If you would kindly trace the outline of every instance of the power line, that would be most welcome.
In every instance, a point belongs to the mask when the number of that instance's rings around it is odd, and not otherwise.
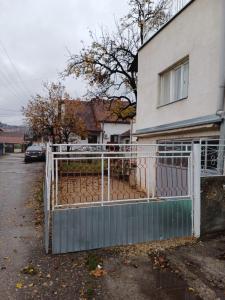
[[[0,114],[0,117],[16,117],[20,116],[21,118],[22,114],[16,114],[18,115],[13,114],[15,115],[9,114]]]
[[[17,77],[21,83],[21,85],[29,96],[30,98],[30,94],[32,94],[29,90],[24,83],[22,78],[14,63],[10,57],[2,41],[0,39],[0,43],[1,47],[5,53],[5,54],[9,61],[17,76]]]
[[[25,80],[23,81],[25,82],[40,81],[41,79],[43,82],[43,76],[41,77],[36,78]],[[1,85],[4,87],[8,87],[10,84],[11,86],[14,85],[12,86],[17,85],[21,83],[18,81],[14,81],[12,85],[11,83],[6,85]],[[48,76],[50,76],[54,74],[52,73],[53,74],[48,74]]]
[[[3,79],[7,84],[9,87],[11,93],[18,98],[20,98],[20,96],[18,96],[18,92],[11,83],[7,76],[6,76],[2,70],[3,69],[0,69],[0,73]]]
[[[17,112],[21,112],[18,110],[9,109],[1,108],[0,106],[0,111],[6,111]]]

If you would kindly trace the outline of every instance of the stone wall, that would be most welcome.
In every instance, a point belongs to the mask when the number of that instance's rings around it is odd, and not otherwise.
[[[201,179],[201,233],[202,235],[215,232],[217,231],[221,231],[225,230],[225,177],[215,176],[217,177],[207,177]]]

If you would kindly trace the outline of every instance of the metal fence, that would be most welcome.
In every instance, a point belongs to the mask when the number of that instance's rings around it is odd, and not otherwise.
[[[225,153],[225,141],[218,140],[214,139],[210,140],[206,140],[201,142],[201,162],[202,176],[206,177],[211,176],[224,176],[225,172],[225,159],[224,161]]]
[[[189,150],[182,147],[182,151],[163,151],[160,145],[81,145],[53,145],[52,160],[52,184],[53,182],[52,199],[53,207],[63,207],[97,205],[107,205],[116,202],[149,201],[163,198],[186,197],[190,197],[191,193],[191,154]]]
[[[46,252],[48,252],[50,236],[52,236],[51,244],[53,253],[63,253],[117,245],[120,245],[192,235],[196,226],[195,235],[199,237],[199,221],[194,223],[194,219],[198,220],[200,188],[200,145],[199,149],[199,159],[195,152],[190,151],[190,145],[180,145],[173,149],[170,144],[140,145],[74,145],[48,145],[47,150],[45,192],[45,240]]]

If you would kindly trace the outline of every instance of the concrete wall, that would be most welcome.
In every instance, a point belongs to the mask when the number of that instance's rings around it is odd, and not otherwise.
[[[215,232],[225,230],[225,177],[209,177],[201,179],[201,234],[206,234]]]
[[[224,16],[225,8],[225,0],[196,0],[190,5],[157,35],[143,48],[139,51],[138,94],[137,117],[137,130],[197,117],[208,115],[215,114],[222,100],[225,77],[225,50],[225,20]],[[189,56],[189,90],[187,99],[175,102],[162,107],[158,107],[159,95],[160,90],[159,85],[160,78],[159,74],[186,56]]]

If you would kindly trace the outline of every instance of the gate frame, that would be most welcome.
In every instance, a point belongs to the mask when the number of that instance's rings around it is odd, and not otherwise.
[[[193,163],[192,167],[193,171],[192,179],[193,185],[192,183],[193,189],[192,194],[193,210],[193,233],[194,237],[199,238],[200,236],[201,215],[201,164],[201,145],[199,144],[195,144],[193,145],[192,158],[192,163]]]
[[[194,144],[192,149],[193,150],[189,151],[191,157],[190,161],[191,165],[188,169],[190,172],[187,177],[190,178],[189,189],[191,191],[190,196],[192,204],[192,235],[197,238],[200,236],[200,220],[201,216],[200,211],[200,188],[201,166],[201,145],[197,144]],[[50,226],[54,207],[53,201],[51,204],[52,198],[52,193],[54,193],[54,189],[52,189],[52,182],[54,185],[54,172],[58,170],[54,170],[54,154],[52,151],[52,145],[48,144],[46,154],[46,178],[44,186],[44,204],[45,212],[45,249],[46,253],[49,253],[50,239],[51,234],[53,230]],[[150,144],[144,146],[156,146]],[[191,145],[187,145],[186,149]],[[164,152],[169,153],[169,150]],[[59,145],[61,151],[61,145]],[[157,144],[157,146],[161,146]]]

